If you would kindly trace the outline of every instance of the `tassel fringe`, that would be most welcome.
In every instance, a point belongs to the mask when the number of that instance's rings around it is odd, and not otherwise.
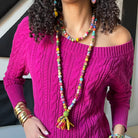
[[[75,126],[70,122],[69,121],[68,117],[66,116],[60,116],[58,119],[56,124],[57,128],[64,130],[66,130],[64,129],[70,130],[70,124],[73,128]]]

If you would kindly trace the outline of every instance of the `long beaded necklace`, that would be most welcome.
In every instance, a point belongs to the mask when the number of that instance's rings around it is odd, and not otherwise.
[[[72,103],[67,107],[64,96],[63,91],[63,84],[62,77],[61,68],[61,64],[60,62],[61,60],[59,46],[60,45],[59,40],[59,31],[60,30],[56,29],[56,47],[57,59],[58,73],[59,83],[60,89],[61,99],[63,106],[64,110],[65,110],[62,116],[59,117],[56,124],[57,128],[64,130],[65,129],[70,130],[70,126],[74,127],[74,125],[70,122],[68,118],[69,114],[70,111],[76,102],[78,98],[81,88],[83,80],[83,78],[87,64],[88,64],[88,62],[91,52],[92,48],[94,45],[95,35],[97,20],[95,17],[96,16],[91,17],[93,18],[92,35],[92,43],[89,45],[86,57],[85,56],[85,61],[83,67],[83,69],[82,69],[79,81],[79,83],[75,97],[72,101]],[[71,36],[70,38],[72,39]]]

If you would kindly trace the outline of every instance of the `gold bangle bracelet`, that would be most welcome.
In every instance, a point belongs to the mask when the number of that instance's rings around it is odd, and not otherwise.
[[[32,117],[32,115],[27,115],[22,121],[22,126],[24,124],[26,120]]]
[[[18,103],[14,110],[15,115],[17,118],[18,114],[27,109],[25,105],[23,104],[18,105]]]
[[[31,113],[30,115],[25,116],[23,119],[19,120],[22,126],[24,126],[24,124],[27,120],[28,119],[32,117]]]
[[[32,116],[30,111],[27,109],[23,111],[22,111],[19,117],[19,120],[22,125],[23,125],[23,124],[26,120]]]
[[[22,127],[27,119],[32,117],[30,110],[28,109],[24,103],[20,102],[21,103],[18,103],[14,109],[14,112],[15,116],[19,119],[20,125],[21,123]]]
[[[15,106],[14,111],[14,113],[17,118],[18,114],[20,114],[26,107],[26,105],[24,103],[20,102]]]
[[[16,108],[14,111],[14,113],[16,117],[24,110],[25,110],[26,107],[22,107],[20,108]]]
[[[31,113],[29,110],[25,110],[23,111],[22,111],[19,118],[20,120],[27,116],[28,115],[32,114]]]
[[[16,110],[18,108],[25,107],[27,106],[23,103],[18,103],[15,107],[14,109]]]
[[[24,110],[22,113],[21,111],[20,117],[17,119],[21,120],[28,115],[27,114]]]

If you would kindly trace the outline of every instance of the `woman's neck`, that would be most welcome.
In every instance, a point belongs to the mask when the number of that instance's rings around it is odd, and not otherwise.
[[[92,10],[90,1],[86,0],[84,0],[76,2],[64,2],[64,0],[62,0],[63,12],[64,23],[66,28],[66,31],[70,34],[75,37],[78,37],[85,33],[87,31],[88,31],[90,25],[92,14]]]

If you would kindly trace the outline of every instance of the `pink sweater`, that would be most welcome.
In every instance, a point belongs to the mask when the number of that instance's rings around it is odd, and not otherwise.
[[[25,17],[19,25],[14,37],[12,49],[8,66],[5,74],[4,81],[4,85],[9,97],[14,108],[17,103],[21,101],[25,102],[23,94],[23,84],[25,80],[22,75],[32,74],[31,75],[33,87],[34,105],[34,110],[35,116],[39,118],[50,133],[48,138],[64,138],[62,137],[71,138],[107,138],[111,134],[108,121],[104,112],[104,108],[105,98],[107,97],[111,105],[112,115],[112,128],[117,124],[123,124],[127,130],[127,123],[128,113],[130,106],[129,102],[131,95],[131,88],[130,81],[132,76],[133,68],[134,48],[132,39],[128,42],[121,45],[118,45],[106,47],[94,47],[85,73],[82,89],[79,99],[75,105],[72,109],[69,116],[69,120],[73,123],[75,127],[70,129],[70,131],[66,130],[61,130],[56,127],[57,118],[62,115],[64,110],[60,98],[58,79],[58,74],[56,56],[56,50],[55,35],[54,38],[54,42],[52,43],[50,38],[51,37],[47,35],[38,45],[33,39],[29,37],[29,24],[28,17]],[[82,68],[87,51],[88,45],[83,44],[71,41],[61,36],[61,53],[62,63],[61,61],[65,96],[68,105],[70,105],[76,93],[77,87],[79,83],[79,79]],[[107,94],[107,86],[110,86],[110,89]]]

